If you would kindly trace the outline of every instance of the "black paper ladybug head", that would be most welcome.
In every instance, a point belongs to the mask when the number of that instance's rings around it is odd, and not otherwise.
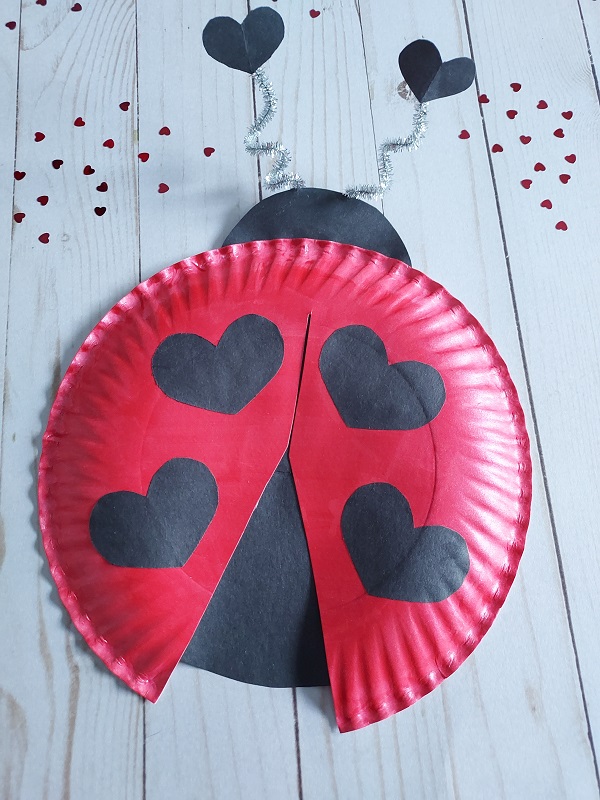
[[[390,186],[392,170],[390,154],[418,147],[427,129],[427,104],[432,100],[457,94],[470,87],[475,77],[475,64],[465,56],[444,63],[436,46],[428,40],[416,40],[403,49],[399,57],[400,69],[415,101],[413,129],[407,137],[385,142],[379,149],[378,184],[347,188],[345,193],[318,188],[306,188],[300,176],[286,171],[291,161],[290,152],[278,143],[260,143],[259,134],[273,117],[277,105],[272,86],[266,77],[263,66],[280,45],[284,35],[284,22],[275,10],[263,7],[250,12],[241,24],[229,17],[216,17],[207,24],[203,33],[203,43],[208,54],[225,65],[251,74],[263,97],[265,107],[250,129],[245,140],[246,150],[253,155],[266,155],[274,158],[274,165],[264,181],[269,190],[287,189],[264,200],[251,209],[226,237],[224,245],[260,240],[308,238],[351,244],[395,258],[410,265],[410,258],[402,239],[379,210],[363,201],[380,198]]]

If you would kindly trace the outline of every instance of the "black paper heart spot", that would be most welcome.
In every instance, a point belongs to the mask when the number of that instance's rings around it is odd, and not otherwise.
[[[283,361],[284,343],[278,328],[269,320],[259,315],[246,315],[233,322],[226,330],[216,346],[197,334],[175,334],[168,337],[157,348],[152,359],[152,372],[157,385],[167,396],[182,403],[207,410],[228,414],[237,414],[265,387],[278,371]]]
[[[111,564],[122,567],[159,568],[180,567],[185,564],[199,543],[214,515],[218,502],[217,486],[211,471],[202,463],[186,457],[168,460],[154,475],[145,496],[129,491],[117,491],[102,496],[96,503],[91,513],[89,528],[92,541],[97,551]]]
[[[354,492],[346,503],[342,515],[342,535],[356,570],[368,595],[395,600],[424,603],[438,602],[450,597],[462,584],[470,566],[469,552],[464,538],[457,532],[441,526],[414,527],[412,514],[408,501],[398,489],[387,483],[373,483],[361,487]]]
[[[389,364],[384,343],[375,332],[364,326],[350,326],[336,330],[326,341],[321,352],[319,363],[321,374],[332,400],[344,422],[350,428],[382,430],[412,430],[426,425],[437,416],[445,401],[445,389],[441,374],[434,368],[418,361],[408,361]]]
[[[475,65],[471,58],[461,57],[443,63],[436,45],[427,40],[416,40],[403,49],[399,57],[399,65],[403,76],[416,98],[422,103],[457,94],[469,88],[473,82],[475,75]]]
[[[216,17],[210,20],[203,31],[203,44],[208,54],[219,62],[232,68],[252,74],[270,58],[279,46],[284,36],[284,24],[280,15],[271,8],[261,7],[250,12],[241,24],[230,17]]]

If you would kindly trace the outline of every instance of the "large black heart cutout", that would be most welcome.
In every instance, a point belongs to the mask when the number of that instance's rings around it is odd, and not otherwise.
[[[210,20],[203,31],[203,44],[208,54],[216,60],[232,68],[252,74],[268,60],[280,45],[284,35],[284,24],[280,15],[273,9],[262,7],[250,12],[241,24],[230,17],[216,17]]]
[[[199,543],[214,515],[218,502],[218,490],[214,477],[206,465],[193,459],[177,458],[168,461],[154,474],[146,496],[128,491],[118,491],[101,496],[93,508],[89,524],[91,539],[98,552],[113,565],[124,567],[153,568],[181,567],[185,564]]]
[[[216,346],[197,334],[175,334],[168,337],[157,348],[152,359],[152,372],[157,385],[169,397],[185,404],[212,411],[228,414],[236,414],[243,408],[262,390],[278,371],[283,361],[284,343],[277,326],[266,318],[258,315],[246,315],[233,322],[226,330]]]
[[[434,368],[421,362],[411,361],[389,364],[384,344],[375,332],[364,326],[348,326],[334,332],[325,343],[321,352],[319,363],[321,373],[330,395],[345,424],[351,428],[383,430],[412,430],[429,423],[440,412],[445,400],[445,388],[440,373]]]
[[[470,564],[468,548],[462,536],[451,529],[439,526],[414,527],[412,514],[408,501],[398,489],[387,483],[374,483],[360,487],[349,497],[342,514],[342,536],[366,592],[373,596],[402,601],[426,603],[443,601],[462,585]]]
[[[443,63],[436,45],[427,40],[416,40],[403,49],[399,57],[399,65],[403,76],[413,93],[421,103],[457,94],[469,88],[473,82],[475,75],[475,65],[471,58],[461,57]]]

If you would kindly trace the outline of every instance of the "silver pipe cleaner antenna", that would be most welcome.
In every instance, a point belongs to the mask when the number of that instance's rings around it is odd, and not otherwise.
[[[278,142],[263,142],[259,141],[259,135],[273,118],[277,107],[277,100],[274,93],[272,83],[268,80],[264,69],[259,68],[252,75],[254,83],[261,91],[264,103],[264,107],[249,129],[244,141],[246,151],[250,154],[258,156],[263,155],[268,156],[274,159],[273,166],[265,178],[265,185],[271,191],[303,187],[305,183],[298,174],[285,172],[292,160],[290,152]]]
[[[415,150],[420,146],[427,130],[427,103],[421,103],[415,100],[415,108],[411,133],[406,137],[386,141],[380,146],[378,154],[378,162],[379,184],[361,185],[347,188],[345,193],[347,197],[367,200],[377,200],[382,198],[391,185],[393,170],[391,155],[399,152]]]

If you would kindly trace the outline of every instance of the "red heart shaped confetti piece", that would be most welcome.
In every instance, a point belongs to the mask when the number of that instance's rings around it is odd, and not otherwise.
[[[567,223],[561,220],[555,226],[556,230],[566,231],[568,228]]]
[[[119,104],[119,108],[124,111],[128,111],[130,106],[130,102],[128,101],[124,101]]]
[[[560,174],[559,177],[560,181],[564,184],[567,184],[571,178],[572,177],[568,174]]]
[[[215,151],[215,149],[211,147],[205,147],[203,152],[206,157],[210,157]]]
[[[19,212],[15,213],[13,218],[16,223],[21,223],[25,217],[27,215],[23,212]]]
[[[15,180],[19,181],[25,178],[26,174],[26,172],[22,171],[16,171],[15,170],[14,175]]]
[[[75,119],[73,124],[77,127],[81,127],[85,126],[85,122],[81,116],[80,116]]]
[[[530,143],[531,141],[531,136],[522,135],[519,137],[522,144],[526,145]]]
[[[149,157],[149,153],[145,152],[140,152],[138,155],[138,159],[144,163],[148,161]]]
[[[321,12],[317,10],[313,9],[312,8],[309,12],[310,16],[314,19],[320,16]]]
[[[467,130],[463,129],[458,136],[459,139],[461,139],[465,140],[470,138],[470,134]]]
[[[40,142],[44,140],[46,135],[42,132],[37,131],[39,132],[35,132],[34,137],[34,141],[36,142]]]
[[[106,211],[106,207],[96,207],[95,206],[94,211],[97,216],[103,216]]]
[[[576,155],[575,154],[571,154],[564,157],[567,162],[571,164],[575,163],[576,159]]]
[[[561,114],[564,119],[569,120],[573,117],[573,111],[565,111]]]
[[[550,199],[544,199],[540,204],[540,206],[547,209],[551,209],[552,207],[552,203]]]
[[[498,145],[497,143],[493,145],[491,149],[493,153],[498,153],[503,152],[503,148],[499,143]]]
[[[50,234],[46,232],[46,233],[41,234],[38,238],[40,242],[44,244],[48,244],[50,239]]]
[[[165,183],[160,183],[158,187],[158,192],[161,193],[165,193],[169,191],[169,186]]]
[[[83,170],[83,174],[87,176],[91,175],[95,173],[95,169],[90,165],[86,165]]]
[[[537,108],[542,110],[548,108],[548,103],[544,100],[540,100],[537,105]]]
[[[45,195],[41,195],[43,196],[39,196],[36,198],[38,203],[43,206],[47,205],[49,198]]]
[[[507,117],[512,120],[513,119],[518,115],[518,111],[511,109],[506,112]]]
[[[510,86],[514,92],[518,92],[520,91],[522,87],[520,83],[516,82],[512,83],[511,82]]]
[[[534,166],[534,170],[538,172],[547,170],[544,164],[540,162],[537,162]]]
[[[564,132],[562,128],[559,128],[554,131],[554,136],[558,138],[564,138]]]
[[[11,30],[14,30],[16,27],[16,21],[10,21],[5,23],[5,27],[6,27]]]
[[[101,192],[105,192],[108,191],[108,184],[104,181],[103,181],[96,187],[97,191]]]
[[[103,142],[103,146],[110,149],[114,148],[115,144],[113,139],[108,139]]]
[[[76,12],[80,12],[82,9],[82,7],[80,3],[78,2],[71,7],[71,11]]]
[[[523,187],[523,188],[528,189],[530,188],[532,184],[532,180],[528,179],[525,179],[520,182]]]
[[[36,4],[41,6],[45,6],[47,2],[47,0],[36,0]]]
[[[159,135],[167,136],[171,134],[171,132],[168,126],[163,126],[159,131]]]
[[[478,98],[479,103],[485,104],[491,102],[486,94],[481,94]]]
[[[60,159],[56,159],[52,161],[52,167],[57,170],[60,169],[64,162]]]

